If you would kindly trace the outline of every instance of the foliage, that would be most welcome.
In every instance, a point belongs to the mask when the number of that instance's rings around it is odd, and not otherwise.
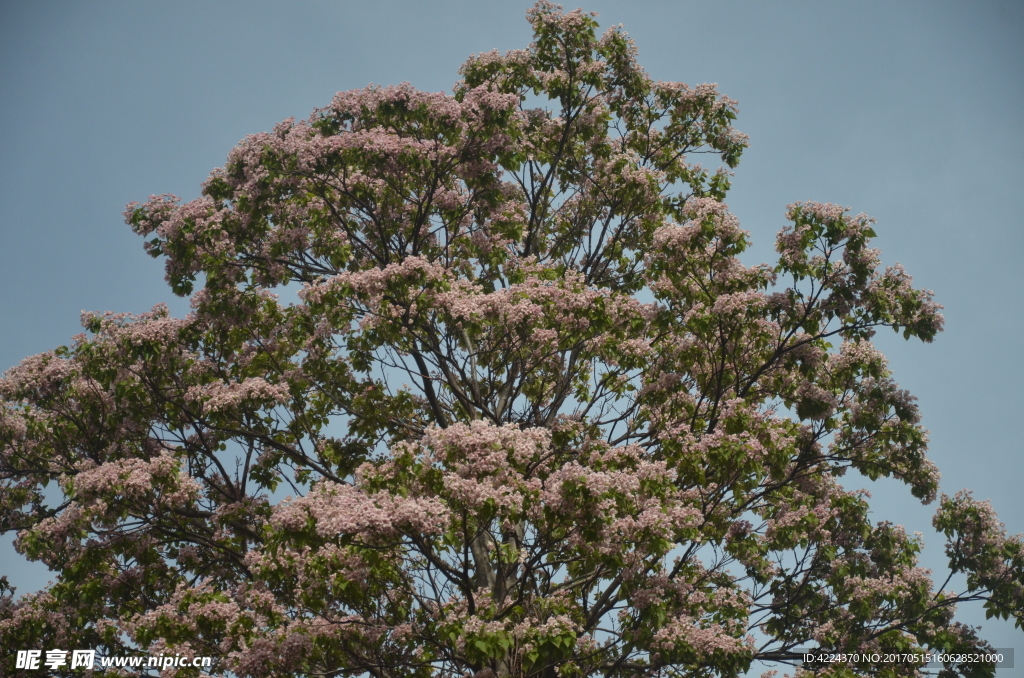
[[[757,662],[800,665],[796,647],[856,652],[964,651],[987,646],[953,618],[955,603],[982,598],[992,614],[1024,619],[1022,538],[1008,538],[989,507],[964,494],[941,500],[935,525],[948,536],[952,570],[968,574],[964,592],[938,591],[916,560],[922,543],[895,525],[870,522],[866,495],[836,481],[846,471],[901,480],[921,501],[932,501],[939,485],[913,398],[895,384],[871,337],[881,327],[930,342],[943,325],[936,305],[899,266],[881,269],[871,219],[825,203],[791,204],[774,266],[739,263],[749,238],[723,203],[731,173],[690,162],[703,152],[734,168],[747,139],[732,127],[737,105],[711,87],[653,81],[636,63],[634,45],[619,27],[597,35],[594,17],[540,2],[528,13],[536,36],[529,49],[468,59],[452,94],[419,92],[407,85],[342,92],[305,122],[289,120],[240,142],[191,203],[164,195],[128,207],[126,220],[165,264],[173,291],[192,295],[193,314],[177,320],[161,306],[144,315],[88,314],[73,344],[26,360],[0,381],[0,529],[18,531],[18,549],[58,573],[49,589],[0,604],[0,636],[5,647],[94,647],[115,656],[139,650],[221,657],[218,674],[322,676],[688,676],[737,675]],[[834,675],[917,675],[920,665],[864,663],[815,669]],[[960,675],[992,675],[991,666],[949,667]]]

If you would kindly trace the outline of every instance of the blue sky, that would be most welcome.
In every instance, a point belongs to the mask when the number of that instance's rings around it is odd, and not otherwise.
[[[714,83],[741,104],[737,127],[752,137],[727,202],[755,241],[747,262],[767,261],[787,203],[808,199],[839,203],[877,217],[884,263],[900,263],[945,306],[946,330],[931,346],[880,335],[898,382],[918,396],[947,494],[966,487],[991,500],[1011,532],[1024,532],[1024,444],[1019,429],[1024,419],[1024,265],[1024,126],[1024,2],[768,2],[749,0],[594,2],[583,8],[599,12],[602,25],[622,23],[639,45],[641,62],[656,79]],[[189,199],[237,141],[288,116],[305,117],[339,90],[407,81],[423,90],[447,90],[469,53],[525,47],[531,35],[524,14],[529,2],[191,2],[3,2],[0,6],[0,368],[70,340],[82,309],[141,312],[164,300],[182,314],[187,304],[170,298],[160,262],[150,259],[120,217],[125,203],[168,191]],[[899,486],[885,482],[871,486],[878,516],[926,533],[926,565],[942,567],[941,541],[929,526],[933,507],[922,507]],[[47,572],[23,565],[5,538],[0,545],[0,570],[24,591],[46,582]],[[996,647],[1018,647],[1018,667],[999,676],[1024,676],[1024,633],[991,621],[983,626]],[[968,610],[964,618],[982,624],[978,610]]]

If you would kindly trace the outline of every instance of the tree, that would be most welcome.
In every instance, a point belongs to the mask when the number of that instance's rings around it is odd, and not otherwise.
[[[947,535],[951,572],[967,574],[963,592],[939,591],[917,561],[922,542],[894,524],[870,522],[866,495],[838,483],[845,471],[897,479],[927,503],[939,486],[914,399],[896,385],[871,336],[882,327],[930,342],[943,325],[938,305],[898,266],[881,269],[871,218],[825,203],[790,204],[775,266],[739,263],[749,238],[723,203],[731,173],[690,163],[689,156],[706,152],[735,168],[747,138],[732,127],[737,105],[710,87],[652,81],[636,63],[634,46],[619,27],[597,36],[594,17],[541,1],[528,13],[536,38],[527,50],[472,56],[451,95],[398,86],[339,93],[327,108],[244,140],[188,204],[166,195],[128,206],[126,218],[154,257],[165,257],[170,288],[192,298],[193,314],[176,320],[161,306],[144,315],[86,314],[72,345],[25,360],[0,382],[0,529],[17,530],[19,551],[58,573],[49,589],[0,604],[0,637],[5,647],[94,647],[114,656],[144,651],[217,656],[216,673],[246,676],[734,676],[757,662],[800,665],[802,646],[858,653],[985,650],[974,630],[953,621],[956,603],[982,599],[990,613],[1024,624],[1024,551],[1021,537],[1008,537],[989,506],[965,494],[941,498],[934,525]],[[861,661],[804,668],[837,675],[918,675],[924,660]],[[948,665],[950,675],[993,675],[991,664]]]

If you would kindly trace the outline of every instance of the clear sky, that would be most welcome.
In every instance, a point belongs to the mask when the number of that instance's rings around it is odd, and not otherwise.
[[[1024,209],[1024,2],[914,0],[845,2],[724,0],[619,2],[591,0],[583,9],[598,11],[602,26],[622,23],[639,45],[641,63],[657,79],[716,83],[741,105],[737,127],[751,136],[751,146],[740,162],[728,203],[756,243],[747,263],[767,261],[787,203],[805,199],[839,203],[877,217],[884,263],[900,263],[945,306],[946,330],[929,346],[890,335],[877,337],[900,383],[919,398],[945,493],[967,488],[992,502],[1011,532],[1024,532],[1024,357]],[[526,47],[530,36],[525,1],[267,1],[75,2],[0,0],[0,370],[70,340],[82,309],[141,312],[164,300],[180,315],[187,307],[164,286],[162,263],[148,258],[120,216],[125,203],[168,191],[192,199],[206,175],[245,134],[264,131],[288,116],[303,118],[340,90],[407,81],[424,90],[449,90],[469,53]],[[942,542],[929,525],[933,507],[921,507],[900,485],[864,483],[874,493],[877,515],[926,533],[925,565],[941,568]],[[1000,671],[999,677],[1024,676],[1024,634],[968,608],[964,619],[981,624],[996,647],[1017,647],[1017,669]],[[49,573],[24,565],[5,538],[0,545],[0,568],[23,593],[45,583]]]

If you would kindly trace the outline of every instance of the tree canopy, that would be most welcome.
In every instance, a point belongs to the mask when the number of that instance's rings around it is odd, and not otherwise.
[[[1024,625],[1024,546],[1008,535],[989,505],[965,493],[939,499],[934,526],[947,536],[950,571],[967,575],[963,591],[949,591],[918,564],[922,538],[869,518],[867,495],[839,483],[845,472],[898,479],[922,502],[935,500],[939,482],[913,396],[899,388],[871,338],[882,327],[930,342],[943,327],[939,308],[899,265],[882,267],[871,219],[832,204],[792,203],[776,241],[777,263],[747,267],[738,258],[750,241],[723,201],[747,138],[732,127],[738,107],[714,86],[655,81],[637,64],[635,46],[619,26],[599,34],[594,16],[541,1],[528,13],[535,37],[528,49],[472,56],[450,94],[421,92],[406,84],[342,92],[303,122],[290,119],[240,142],[189,203],[165,194],[127,207],[126,220],[165,264],[171,290],[191,297],[193,313],[87,314],[72,344],[25,360],[0,381],[0,530],[18,532],[18,550],[57,573],[51,587],[19,598],[0,596],[0,641],[6,647],[91,647],[115,656],[138,650],[219,657],[212,674],[246,676],[729,676],[759,664],[831,675],[920,675],[923,660],[801,666],[800,647],[854,653],[974,652],[988,648],[973,629],[953,620],[956,603],[982,599],[989,612]],[[949,675],[993,675],[991,664],[947,665]],[[702,153],[723,167],[709,170],[693,160]],[[200,675],[190,666],[163,675]]]

